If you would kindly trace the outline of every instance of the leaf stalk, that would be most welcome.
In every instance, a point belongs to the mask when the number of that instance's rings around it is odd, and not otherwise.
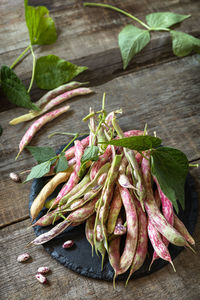
[[[131,14],[125,11],[111,5],[106,4],[94,3],[90,3],[86,2],[82,5],[87,6],[93,6],[107,8],[114,10],[127,16],[140,24],[148,30],[150,30],[150,27],[143,22],[139,19]]]

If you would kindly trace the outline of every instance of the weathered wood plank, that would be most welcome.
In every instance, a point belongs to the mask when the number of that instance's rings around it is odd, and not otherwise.
[[[168,33],[153,33],[151,42],[132,62],[126,72],[122,71],[122,64],[120,54],[117,43],[117,36],[122,27],[132,21],[126,17],[110,10],[94,8],[84,8],[80,1],[68,1],[52,1],[50,5],[47,1],[34,1],[29,3],[47,4],[56,23],[58,29],[59,35],[57,42],[52,45],[40,47],[36,46],[35,53],[38,57],[42,55],[54,54],[80,65],[85,65],[89,67],[88,71],[78,77],[82,80],[88,80],[95,84],[100,84],[125,73],[130,72],[155,64],[175,59],[171,50],[171,39]],[[1,46],[0,59],[4,64],[10,65],[29,43],[28,34],[25,23],[22,0],[17,0],[13,6],[11,7],[4,2],[0,3],[0,9],[2,12],[2,17],[0,23],[0,42]],[[112,1],[109,3],[118,6],[134,14],[138,17],[144,20],[146,14],[155,11],[171,11],[184,14],[192,13],[192,17],[178,26],[178,30],[184,31],[198,37],[200,36],[198,23],[200,11],[200,5],[198,1],[185,2],[180,5],[179,1],[154,1],[152,4],[145,1],[135,1],[127,0],[122,3],[119,1]],[[24,59],[23,63],[18,65],[16,69],[17,73],[28,87],[31,75],[32,61],[31,54]],[[1,111],[14,106],[8,103],[0,93],[1,101]],[[34,101],[43,93],[34,86],[31,93]],[[11,19],[13,22],[4,22]]]
[[[106,105],[108,111],[122,107],[124,113],[120,118],[120,125],[125,130],[134,129],[143,129],[147,122],[150,135],[155,131],[163,140],[163,144],[169,146],[177,148],[185,152],[190,161],[200,157],[200,138],[198,125],[200,120],[199,114],[200,104],[199,97],[200,85],[198,57],[194,56],[161,65],[155,66],[149,69],[144,69],[132,74],[128,74],[117,78],[101,86],[94,87],[96,94],[89,96],[75,98],[69,101],[71,107],[70,111],[44,126],[36,135],[31,142],[31,145],[44,146],[51,146],[58,149],[67,139],[63,136],[56,136],[49,140],[47,137],[51,132],[58,131],[78,132],[87,131],[87,124],[80,120],[88,113],[88,109],[91,105],[95,109],[101,108],[101,100],[103,92],[107,92]],[[10,110],[0,113],[1,125],[4,131],[0,141],[0,147],[1,191],[0,214],[1,226],[14,221],[21,217],[25,218],[28,214],[28,203],[30,183],[21,185],[11,182],[8,176],[11,171],[21,172],[32,167],[34,162],[27,151],[24,151],[16,162],[14,159],[18,151],[18,144],[25,131],[31,125],[29,123],[12,126],[8,124],[9,120],[23,113],[25,110],[21,108],[14,108]]]
[[[0,241],[0,299],[4,300],[17,299],[23,300],[24,299],[63,299],[76,300],[86,298],[89,300],[104,299],[130,300],[149,299],[156,299],[154,300],[164,299],[168,300],[175,299],[181,299],[185,300],[192,299],[197,300],[200,296],[199,280],[200,268],[200,262],[199,258],[200,250],[200,217],[199,215],[194,235],[196,242],[196,255],[188,250],[184,250],[174,261],[176,269],[176,273],[173,272],[171,266],[167,266],[152,275],[135,280],[130,281],[126,290],[122,282],[117,282],[116,289],[113,289],[112,283],[90,279],[79,275],[69,270],[58,263],[49,256],[42,247],[33,247],[28,249],[32,257],[31,263],[19,264],[16,260],[17,256],[27,250],[25,246],[35,237],[32,228],[28,228],[30,224],[29,220],[18,223],[7,227],[1,230]],[[38,267],[43,265],[51,268],[52,272],[48,277],[49,285],[45,286],[41,286],[34,277]],[[197,180],[198,193],[200,194],[200,184],[199,180],[200,168],[192,170],[192,174]]]

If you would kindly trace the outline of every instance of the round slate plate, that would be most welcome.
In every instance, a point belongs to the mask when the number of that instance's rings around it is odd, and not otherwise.
[[[47,243],[43,245],[46,251],[54,258],[67,268],[85,276],[97,279],[112,281],[114,273],[107,257],[105,258],[103,270],[101,270],[101,257],[99,257],[94,253],[93,258],[90,244],[88,242],[85,237],[85,223],[76,227],[72,227],[67,229],[61,234]],[[197,219],[198,209],[198,198],[197,194],[192,176],[188,174],[185,186],[185,208],[184,212],[180,207],[179,217],[183,222],[191,234],[193,233]],[[150,264],[153,252],[152,246],[149,243],[149,254],[141,268],[133,274],[131,278],[136,278],[144,276],[154,272],[164,267],[168,263],[160,259],[154,262],[150,271],[148,271],[149,264]],[[49,178],[42,178],[38,179],[35,179],[31,187],[29,205],[29,210],[33,201],[45,184],[48,182]],[[178,247],[170,244],[169,249],[172,259],[174,259],[183,249],[182,247]],[[52,226],[45,227],[35,226],[34,229],[35,235],[37,236],[49,230]],[[71,249],[63,249],[62,245],[66,240],[70,240],[74,240],[75,244]],[[126,279],[128,275],[128,270],[126,273],[119,276],[116,280],[122,280]],[[48,199],[55,197],[62,186],[61,184]],[[40,213],[37,219],[46,213],[46,209],[43,209]]]

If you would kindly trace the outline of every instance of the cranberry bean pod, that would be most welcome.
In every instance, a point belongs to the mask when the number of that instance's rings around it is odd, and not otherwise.
[[[85,228],[85,232],[86,238],[90,244],[92,248],[92,256],[93,256],[94,240],[93,242],[94,232],[94,228],[95,220],[96,216],[95,213],[89,217],[86,221]]]
[[[51,109],[55,106],[61,104],[63,102],[76,96],[86,95],[94,92],[91,89],[82,87],[84,88],[79,88],[69,91],[66,92],[60,95],[59,95],[46,104],[42,110],[42,113],[47,111]]]
[[[70,106],[65,106],[48,113],[47,113],[34,122],[29,128],[24,135],[21,140],[19,146],[19,152],[16,158],[17,160],[17,158],[23,150],[30,142],[37,131],[39,131],[41,127],[45,125],[46,123],[51,121],[60,115],[69,110]]]
[[[65,204],[61,205],[54,210],[50,212],[48,212],[33,224],[33,226],[47,226],[51,224],[53,222],[55,214],[57,214],[56,221],[60,219],[59,213],[61,212],[65,214],[66,213],[71,210],[73,209],[71,208],[70,210],[70,205],[76,204],[81,205],[83,205],[87,202],[80,198],[85,194],[87,190],[91,191],[92,187],[91,183],[89,183],[90,177],[90,173],[89,171],[86,175],[79,184],[78,184],[67,194],[68,198],[65,196],[68,200],[69,201]],[[109,168],[108,164],[107,166],[103,166],[98,175],[103,171],[105,171],[108,166]],[[93,187],[95,184],[95,182],[93,182]],[[91,199],[87,199],[88,202]],[[89,188],[89,189],[86,188],[90,187]]]
[[[97,185],[97,186],[85,194],[83,198],[76,200],[74,200],[70,206],[68,207],[70,208],[64,209],[64,212],[69,211],[71,211],[80,207],[81,207],[89,201],[93,199],[93,198],[97,196],[103,187],[103,185]]]
[[[133,259],[128,278],[127,277],[126,286],[132,274],[136,271],[140,269],[144,262],[147,254],[148,248],[148,243],[147,224],[147,219],[146,215],[141,206],[140,202],[136,199],[133,197],[136,208],[138,219],[138,240],[135,255]]]
[[[75,185],[71,191],[65,196],[66,201],[66,203],[68,199],[69,199],[80,191],[86,186],[89,184],[90,180],[90,171],[88,171],[88,172],[79,183]],[[61,205],[62,199],[59,204],[60,207]]]
[[[117,219],[119,215],[122,205],[122,201],[121,196],[120,194],[118,185],[116,185],[114,193],[110,206],[108,218],[107,225],[107,230],[108,234],[112,234],[114,231],[116,224]]]
[[[45,243],[49,241],[60,234],[61,233],[71,225],[71,224],[68,220],[64,220],[55,226],[50,230],[49,231],[42,234],[36,238],[31,242],[27,245],[40,245]]]
[[[106,222],[108,217],[109,209],[110,202],[111,202],[114,190],[114,187],[118,176],[118,172],[122,157],[122,155],[115,155],[115,156],[111,165],[105,185],[105,189],[102,192],[102,199],[101,206],[99,214],[99,218],[101,222],[103,231],[103,235],[105,240],[105,244],[107,247],[107,235]]]
[[[115,273],[116,277],[121,274],[126,272],[128,270],[132,263],[133,259],[134,258],[138,240],[138,218],[136,208],[132,197],[128,189],[121,187],[119,187],[120,192],[123,204],[125,209],[126,215],[127,228],[127,232],[125,244],[123,252],[120,258],[119,266]]]
[[[91,190],[92,188],[96,186],[101,175],[107,172],[109,172],[108,171],[110,167],[110,163],[107,163],[103,165],[96,175],[94,179],[80,189],[77,193],[72,195],[73,196],[69,198],[69,196],[67,195],[62,198],[60,202],[60,204],[65,204],[62,207],[62,209],[68,208],[68,207],[75,199],[80,198],[85,194]],[[90,176],[89,174],[88,176]]]
[[[144,202],[146,211],[152,223],[159,232],[168,239],[169,242],[178,246],[186,246],[186,241],[182,235],[169,224],[159,210],[156,204],[153,194],[151,183],[150,162],[145,158],[143,158],[141,166],[143,174],[144,181],[147,193],[146,201]]]
[[[109,261],[114,271],[113,284],[114,289],[115,287],[115,279],[117,275],[118,269],[119,271],[120,254],[120,246],[121,236],[119,236],[113,239],[109,242],[108,251],[108,255]]]
[[[154,181],[155,181],[157,186],[160,198],[162,205],[162,211],[163,215],[169,224],[173,226],[174,222],[174,217],[173,206],[170,200],[166,197],[162,191],[160,186],[156,178],[154,176]],[[166,247],[168,247],[169,243],[169,242],[163,235],[162,240]]]
[[[161,205],[161,202],[158,190],[156,188],[155,194],[154,192],[154,196],[156,203],[156,204],[159,209]],[[154,250],[152,260],[150,266],[151,267],[153,263],[156,259],[159,259],[159,257],[155,251]],[[162,237],[162,239],[164,238],[167,242],[169,241],[165,239],[167,238]]]
[[[175,269],[172,261],[171,258],[170,254],[166,246],[162,240],[161,236],[158,231],[154,226],[151,221],[151,219],[149,219],[148,222],[148,235],[152,245],[155,251],[159,257],[166,261],[170,262],[175,272]],[[149,270],[151,266],[152,265],[150,265]]]
[[[124,153],[128,161],[131,166],[132,170],[134,170],[134,180],[136,184],[137,190],[136,192],[137,196],[137,197],[141,203],[143,210],[144,208],[144,203],[143,203],[146,193],[145,188],[143,183],[143,179],[141,171],[136,159],[135,156],[134,152],[126,148],[123,148]],[[115,117],[112,121],[113,126],[117,133],[120,138],[124,138],[125,136],[118,123]],[[133,131],[130,131],[129,134],[133,134]]]
[[[91,201],[85,205],[85,206],[78,209],[71,213],[66,219],[55,226],[49,231],[42,234],[35,239],[31,242],[30,241],[30,246],[31,244],[38,245],[43,244],[49,241],[60,234],[61,233],[73,223],[77,223],[85,221],[85,220],[95,212],[95,203],[97,202],[98,198],[98,196]]]
[[[71,170],[66,171],[68,172],[60,172],[55,175],[42,189],[35,199],[34,200],[31,206],[30,213],[33,221],[36,218],[43,207],[46,200],[48,196],[50,196],[57,186],[61,183],[66,181],[69,177],[71,173]]]
[[[101,270],[103,270],[103,266],[106,250],[107,249],[105,249],[103,241],[100,242],[96,241],[96,243],[95,248],[97,252],[96,252],[98,256],[98,252],[101,254],[102,258],[101,266]]]
[[[188,241],[191,245],[195,245],[195,241],[194,240],[183,223],[174,213],[174,228]]]
[[[50,91],[49,91],[43,96],[35,103],[37,106],[41,108],[42,107],[48,102],[57,96],[62,94],[67,91],[75,89],[85,85],[86,83],[82,83],[75,81],[73,81],[66,84],[60,86]]]
[[[72,146],[72,147],[66,150],[65,152],[65,156],[67,160],[69,160],[74,157],[75,151],[75,146]],[[87,136],[87,137],[83,139],[80,141],[83,147],[86,148],[89,144],[89,136]]]
[[[71,90],[59,95],[56,97],[52,99],[42,107],[40,111],[30,111],[29,113],[12,120],[10,122],[11,125],[15,125],[19,123],[31,120],[45,113],[51,109],[55,106],[60,104],[65,101],[72,98],[73,97],[77,96],[86,95],[92,93],[92,90],[88,88],[76,88],[78,89]]]
[[[94,112],[90,106],[90,111],[89,109],[90,114],[94,114],[91,118],[90,116],[89,130],[90,128],[89,142],[89,146],[96,145],[97,141],[97,138],[95,137],[96,127],[95,116]]]
[[[76,164],[74,170],[70,176],[69,180],[68,181],[63,187],[57,196],[55,200],[54,205],[57,205],[63,197],[69,193],[78,182],[79,180],[79,176],[78,174],[80,169],[81,163],[81,159],[84,152],[84,149],[80,141],[78,140],[77,140],[74,142],[75,146],[75,154]]]
[[[96,175],[101,167],[110,160],[112,154],[112,150],[110,145],[109,144],[105,151],[99,158],[96,162],[93,163],[90,176],[90,179],[93,180]]]
[[[97,196],[94,198],[83,206],[83,207],[77,209],[71,213],[67,216],[67,220],[71,222],[80,222],[84,221],[91,215],[95,212],[95,205],[97,201],[99,198],[99,196]]]
[[[174,215],[172,202],[166,197],[162,191],[160,186],[156,178],[154,176],[154,180],[156,183],[158,190],[162,205],[162,211],[164,216],[170,225],[171,223],[172,227],[174,223]]]

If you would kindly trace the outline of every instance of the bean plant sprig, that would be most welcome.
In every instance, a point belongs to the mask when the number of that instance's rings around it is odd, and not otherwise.
[[[24,0],[24,4],[26,24],[29,32],[30,43],[20,55],[15,60],[10,67],[3,65],[1,66],[0,75],[0,82],[4,93],[11,102],[18,106],[19,106],[39,111],[41,109],[32,102],[29,94],[34,81],[39,88],[50,90],[55,88],[71,80],[76,76],[87,69],[87,67],[78,66],[62,59],[55,55],[41,56],[37,60],[34,51],[34,45],[48,45],[56,42],[57,36],[55,24],[53,20],[49,15],[49,10],[44,6],[28,6],[28,0]],[[22,61],[24,57],[29,51],[33,57],[32,74],[29,86],[27,90],[22,82],[13,70],[16,65]]]
[[[50,171],[50,167],[56,162],[55,169],[54,167],[55,173],[58,173],[64,171],[68,168],[68,162],[65,156],[65,152],[74,141],[79,137],[79,133],[76,133],[73,139],[65,146],[61,152],[57,155],[54,149],[50,147],[45,147],[27,146],[26,148],[30,151],[34,158],[38,163],[38,165],[34,166],[31,170],[30,174],[26,178],[25,182],[32,180],[34,178],[40,178],[46,174]]]
[[[135,21],[146,29],[141,29],[131,24],[127,25],[123,28],[119,34],[118,38],[118,42],[120,50],[123,63],[123,68],[126,69],[129,64],[134,56],[142,50],[150,41],[151,37],[149,32],[156,31],[165,31],[171,34],[172,41],[172,49],[175,56],[182,57],[189,55],[192,52],[200,53],[200,39],[186,33],[174,30],[170,28],[174,25],[183,21],[192,15],[186,15],[178,14],[170,12],[159,12],[153,13],[146,15],[146,20],[147,24],[131,14],[114,6],[106,4],[98,3],[93,3],[85,2],[83,6],[94,6],[98,7],[111,9],[123,14]]]

